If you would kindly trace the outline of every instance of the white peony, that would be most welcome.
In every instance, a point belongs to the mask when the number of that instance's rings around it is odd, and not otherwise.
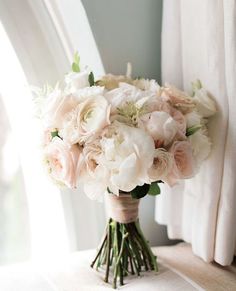
[[[70,92],[68,93],[73,93],[82,88],[89,87],[90,85],[88,80],[89,76],[89,72],[86,70],[79,72],[72,72],[68,73],[65,77],[65,82],[67,85],[66,90]]]
[[[86,140],[99,133],[104,127],[110,123],[109,119],[110,111],[110,106],[107,101],[103,96],[92,96],[92,97],[85,99],[85,101],[81,103],[71,112],[67,116],[64,121],[62,129],[59,132],[60,136],[70,144],[81,143],[85,142]]]
[[[168,145],[172,142],[178,130],[178,126],[176,122],[168,113],[160,111],[154,111],[154,112],[146,114],[140,118],[140,126],[146,129],[146,130],[151,136],[154,140],[159,142],[159,144]]]
[[[104,195],[107,191],[107,186],[109,182],[109,173],[107,168],[101,165],[96,165],[98,166],[94,169],[93,176],[92,174],[88,172],[84,172],[82,177],[83,187],[85,193],[89,198],[93,200],[102,201]]]
[[[119,190],[128,192],[135,188],[138,184],[140,186],[146,183],[151,183],[148,174],[148,169],[152,166],[155,148],[154,147],[154,143],[151,137],[144,131],[138,128],[130,127],[118,122],[116,122],[107,129],[105,136],[102,138],[101,142],[103,153],[100,162],[102,164],[110,171],[110,181],[108,187],[113,193],[118,195]]]
[[[209,117],[215,114],[217,110],[215,101],[211,98],[207,91],[203,88],[200,89],[195,91],[195,96],[194,94],[193,100],[195,101],[197,109],[200,115],[204,117]]]
[[[211,150],[211,143],[209,138],[207,135],[206,136],[202,130],[200,130],[188,137],[188,139],[192,147],[193,155],[194,160],[196,165],[196,169],[200,167],[202,162],[207,158]]]

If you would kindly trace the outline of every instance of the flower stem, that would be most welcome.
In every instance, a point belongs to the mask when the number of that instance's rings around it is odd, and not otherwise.
[[[96,256],[91,265],[92,268],[96,262],[98,268],[105,266],[105,276],[104,281],[109,282],[109,276],[111,269],[113,272],[113,288],[117,288],[117,279],[119,278],[120,285],[124,285],[124,276],[131,274],[135,274],[139,276],[141,271],[153,270],[157,271],[158,269],[156,259],[149,245],[142,232],[138,221],[125,224],[117,222],[110,218],[106,231],[106,234],[103,240]]]

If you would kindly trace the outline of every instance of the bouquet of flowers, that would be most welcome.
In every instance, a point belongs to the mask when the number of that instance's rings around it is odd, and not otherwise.
[[[79,183],[83,186],[84,192],[92,199],[107,200],[109,219],[102,243],[91,266],[96,268],[105,267],[105,282],[109,281],[109,274],[113,276],[113,287],[116,288],[118,278],[122,286],[124,276],[131,274],[139,275],[142,270],[158,270],[156,259],[141,230],[138,218],[139,199],[147,195],[160,195],[159,183],[165,183],[172,186],[182,179],[189,179],[197,173],[202,162],[209,155],[211,144],[207,132],[207,126],[208,118],[216,112],[215,102],[198,80],[192,84],[192,91],[190,95],[168,84],[162,87],[154,80],[131,77],[131,67],[128,63],[127,74],[123,76],[106,75],[95,81],[93,72],[86,67],[81,71],[79,55],[75,54],[72,71],[65,75],[64,86],[57,85],[54,89],[47,88],[40,91],[36,100],[39,106],[44,129],[43,149],[45,165],[51,178],[59,184],[75,189]]]

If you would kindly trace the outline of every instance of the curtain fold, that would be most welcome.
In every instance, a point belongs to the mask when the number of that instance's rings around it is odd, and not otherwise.
[[[190,180],[186,180],[176,187],[171,189],[163,185],[163,195],[157,198],[156,209],[156,221],[168,225],[168,233],[170,238],[179,238],[191,243],[193,252],[208,262],[215,261],[223,265],[229,265],[232,261],[235,249],[236,217],[236,187],[235,183],[236,163],[236,132],[234,111],[236,107],[235,96],[236,88],[236,60],[235,56],[236,50],[235,0],[197,0],[165,0],[164,5],[162,39],[162,83],[167,81],[186,90],[190,90],[191,82],[200,79],[203,84],[216,99],[218,106],[218,114],[210,120],[209,128],[210,136],[212,140],[212,151],[208,160],[204,162],[198,175]]]
[[[104,71],[90,27],[81,1],[70,0],[66,1],[56,0],[35,1],[25,0],[20,1],[10,0],[0,0],[0,19],[8,35],[27,80],[26,84],[41,86],[47,83],[53,86],[70,70],[70,60],[77,49],[84,62],[95,68],[95,75],[103,74]],[[105,217],[103,205],[98,205],[88,199],[80,188],[76,191],[61,191],[48,180],[42,168],[41,161],[37,165],[40,174],[39,178],[35,173],[35,166],[29,169],[34,172],[25,174],[26,185],[30,185],[27,189],[30,214],[32,249],[32,256],[38,259],[44,259],[53,254],[57,255],[65,252],[95,247],[99,241],[105,224]],[[31,105],[31,96],[27,90],[28,95],[24,94],[11,94],[12,99],[24,97]],[[25,115],[31,115],[22,101],[21,109],[26,111]],[[9,61],[9,70],[13,70],[11,74],[14,81],[15,72]],[[32,146],[27,157],[34,152],[36,146]],[[35,127],[34,133],[37,137],[41,134]],[[37,146],[37,152],[34,156],[35,159],[40,160]],[[32,138],[32,134],[25,139]],[[18,135],[22,134],[19,128]]]

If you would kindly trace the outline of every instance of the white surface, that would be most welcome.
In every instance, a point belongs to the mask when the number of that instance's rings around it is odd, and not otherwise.
[[[66,260],[49,265],[33,266],[28,264],[9,267],[4,267],[0,268],[0,290],[3,291],[98,291],[113,290],[110,285],[103,282],[103,272],[98,272],[90,268],[90,263],[96,253],[93,251],[86,251],[73,254]],[[147,273],[138,277],[133,276],[125,279],[126,284],[117,289],[131,291],[142,291],[146,290],[151,291],[173,291],[177,290],[182,291],[203,290],[188,279],[185,278],[161,264],[158,265],[160,269],[159,273]]]
[[[194,178],[171,189],[164,188],[162,195],[157,198],[156,217],[158,222],[167,225],[170,238],[180,238],[192,243],[193,252],[208,262],[215,261],[223,265],[229,265],[232,261],[235,250],[236,234],[236,181],[235,177],[236,169],[236,117],[235,113],[236,103],[235,93],[236,89],[236,0],[186,0],[182,1],[164,0],[162,43],[162,82],[168,81],[189,91],[192,80],[199,78],[203,84],[216,98],[219,112],[212,120],[210,124],[210,133],[213,143],[213,149],[210,157],[203,165],[199,174]]]

